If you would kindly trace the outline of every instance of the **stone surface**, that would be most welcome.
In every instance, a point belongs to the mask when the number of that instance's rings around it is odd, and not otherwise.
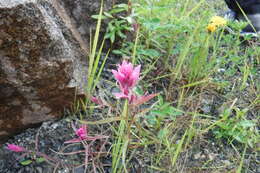
[[[64,7],[66,12],[75,26],[78,32],[79,32],[85,43],[88,43],[88,39],[90,35],[90,31],[94,36],[94,32],[96,25],[96,20],[90,17],[94,14],[99,14],[101,0],[58,0],[59,3]],[[104,6],[103,11],[107,11],[112,8],[113,5],[123,3],[127,4],[128,0],[104,0]],[[106,28],[102,26],[101,31],[101,32],[105,32]],[[102,21],[103,23],[107,21]]]
[[[71,106],[75,98],[75,93],[81,94],[86,83],[85,77],[87,68],[86,57],[88,46],[84,44],[80,35],[73,25],[68,16],[64,11],[63,7],[57,8],[59,5],[56,1],[40,0],[0,0],[0,144],[7,137],[44,121],[62,116],[64,108]]]

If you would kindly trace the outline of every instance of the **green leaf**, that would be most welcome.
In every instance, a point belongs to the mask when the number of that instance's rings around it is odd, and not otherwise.
[[[152,58],[155,57],[157,57],[161,55],[157,50],[153,49],[148,49],[144,50],[140,50],[140,54],[148,56]]]
[[[99,17],[99,15],[92,15],[91,17],[94,19],[98,19]],[[101,19],[107,19],[107,17],[103,15],[102,14]]]
[[[155,115],[162,116],[162,117],[166,116],[166,114],[160,110],[152,110],[151,113]]]
[[[144,92],[141,87],[137,86],[135,87],[133,88],[135,89],[133,89],[135,93],[139,96],[145,95],[144,94]]]
[[[143,22],[143,24],[147,29],[151,30],[155,30],[159,28],[160,26],[160,19],[156,18],[152,18],[154,19],[148,20]]]
[[[117,33],[119,37],[124,38],[126,38],[126,36],[119,30]]]
[[[107,39],[111,37],[111,33],[106,33],[104,38]]]
[[[128,23],[132,24],[133,22],[133,18],[131,16],[127,16],[125,19]]]
[[[108,29],[111,31],[115,30],[117,28],[113,25],[111,24],[113,23],[109,23],[108,25]]]
[[[32,163],[32,160],[24,160],[26,161],[21,161],[20,164],[23,164],[21,165],[26,166]]]
[[[117,4],[113,7],[114,9],[118,8],[122,8],[126,10],[128,9],[128,4],[120,3],[122,4]]]
[[[118,50],[114,50],[111,52],[118,55],[122,55],[124,53],[122,51]]]
[[[252,121],[248,120],[242,120],[244,121],[240,121],[240,125],[244,128],[254,127],[255,125],[256,124]]]
[[[110,13],[104,12],[104,14],[105,16],[110,18],[114,18]]]
[[[116,8],[111,10],[110,9],[109,13],[112,14],[118,13],[123,11],[127,11],[125,9],[121,8]]]
[[[148,115],[146,116],[148,124],[151,125],[155,125],[157,121],[156,116],[154,115]]]
[[[160,94],[158,97],[159,103],[159,105],[162,105],[163,103],[163,98]]]
[[[115,32],[112,32],[111,35],[110,39],[112,44],[113,42],[114,44],[115,38]]]
[[[234,137],[237,141],[241,143],[245,143],[245,138],[242,136],[238,134],[239,135],[234,136]]]
[[[39,157],[41,158],[37,158],[36,161],[37,163],[41,163],[45,161],[45,158],[43,157]]]
[[[169,131],[167,130],[169,129],[163,128],[165,129],[161,129],[158,133],[158,137],[160,140],[164,140],[162,139],[166,138],[167,135]]]
[[[160,109],[166,109],[172,106],[169,105],[171,104],[167,102],[165,104],[164,102],[161,106],[160,104]]]
[[[179,110],[173,107],[171,107],[171,116],[175,116],[173,117],[179,116],[183,114],[184,113]]]

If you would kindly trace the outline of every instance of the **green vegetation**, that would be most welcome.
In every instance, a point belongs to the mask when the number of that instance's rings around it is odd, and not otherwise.
[[[206,31],[212,17],[217,15],[218,11],[224,8],[224,2],[199,0],[137,0],[127,4],[131,12],[123,18],[113,18],[109,26],[107,35],[112,42],[115,40],[114,35],[118,35],[122,40],[122,45],[111,52],[123,57],[130,57],[130,61],[142,65],[142,79],[139,83],[139,90],[147,90],[151,92],[160,92],[160,96],[148,105],[146,109],[136,110],[135,123],[131,124],[130,134],[126,140],[121,128],[123,124],[112,123],[113,129],[119,129],[119,133],[115,133],[117,140],[113,141],[120,148],[112,151],[112,155],[118,162],[122,162],[125,172],[135,165],[131,162],[133,158],[143,160],[150,160],[144,164],[146,172],[190,172],[194,169],[198,172],[230,171],[245,172],[250,169],[248,165],[244,166],[243,160],[245,156],[255,155],[259,150],[259,134],[258,130],[259,122],[259,82],[260,48],[250,36],[241,38],[240,30],[245,26],[244,22],[228,21],[227,25],[218,28],[213,32]],[[232,160],[233,168],[221,163],[216,165],[213,158],[193,163],[201,163],[195,167],[192,167],[191,158],[196,147],[203,144],[208,145],[212,142],[229,146],[229,148],[237,153],[228,159]],[[128,27],[117,26],[116,23],[127,23],[133,26],[132,32]],[[125,37],[126,33],[132,35],[132,39]],[[224,153],[214,153],[219,156]],[[121,34],[115,34],[119,30]],[[207,140],[199,140],[207,137]]]
[[[133,0],[127,4],[120,4],[110,11],[104,12],[101,7],[100,14],[92,16],[98,21],[89,56],[89,62],[88,85],[86,90],[87,100],[83,105],[85,112],[80,112],[81,123],[96,127],[109,138],[107,144],[109,149],[105,152],[111,159],[112,172],[116,173],[127,172],[166,172],[174,173],[205,172],[256,172],[260,148],[259,124],[260,106],[260,53],[259,40],[248,36],[241,37],[240,30],[245,26],[244,22],[227,21],[227,24],[211,24],[212,17],[217,15],[224,7],[224,1],[188,0]],[[125,65],[127,70],[132,71],[127,75],[134,75],[127,80],[133,79],[125,90],[124,82],[120,81],[120,75],[116,77],[117,72],[112,71],[117,81],[101,79],[105,63],[110,62],[112,56],[119,56],[129,61],[131,65],[118,63],[120,68]],[[105,37],[100,41],[99,33],[102,21],[110,19]],[[100,65],[105,39],[109,40],[113,49],[107,53]],[[100,154],[85,162],[99,171],[105,171],[96,164]],[[109,87],[102,88],[100,83],[106,83],[112,88],[119,84],[120,93],[111,91]],[[77,114],[81,110],[77,104]],[[141,64],[141,73],[139,78],[139,68]],[[96,103],[94,107],[90,100]],[[121,44],[116,44],[119,39]],[[90,146],[86,142],[84,146]],[[132,63],[135,68],[134,73]]]
[[[112,19],[108,26],[106,37],[113,43],[119,38],[122,44],[113,49],[112,53],[122,57],[126,57],[135,64],[142,64],[141,80],[136,89],[136,94],[146,91],[161,94],[143,108],[130,109],[128,103],[110,103],[117,111],[110,111],[109,117],[104,116],[104,122],[109,123],[114,135],[111,139],[113,147],[112,151],[113,167],[113,172],[128,172],[135,167],[134,158],[144,164],[144,172],[193,172],[204,172],[228,171],[245,172],[251,168],[243,163],[245,158],[256,156],[259,151],[259,97],[260,89],[259,85],[260,48],[257,41],[249,36],[241,37],[240,31],[245,26],[245,22],[230,21],[209,31],[207,29],[212,17],[217,16],[218,10],[224,9],[224,2],[199,0],[134,0],[130,3],[118,5],[109,12],[104,12],[103,19]],[[216,143],[220,146],[224,146],[237,153],[226,159],[232,161],[232,168],[219,160],[217,165],[209,155],[202,161],[198,158],[192,159],[198,146],[211,144]],[[214,155],[224,155],[223,151]],[[103,109],[104,113],[112,108]],[[91,124],[99,124],[100,120],[95,122]],[[213,151],[215,146],[207,149]],[[115,14],[122,13],[122,15],[115,16]]]

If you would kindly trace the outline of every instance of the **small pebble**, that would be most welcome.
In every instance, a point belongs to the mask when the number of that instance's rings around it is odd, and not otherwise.
[[[194,158],[195,160],[199,159],[201,156],[201,152],[200,152],[196,154],[195,153]]]

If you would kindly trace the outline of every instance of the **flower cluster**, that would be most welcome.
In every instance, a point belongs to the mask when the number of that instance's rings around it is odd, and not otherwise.
[[[137,84],[139,79],[140,79],[140,73],[141,65],[139,65],[136,67],[134,67],[132,63],[125,61],[123,61],[121,65],[119,65],[117,70],[112,70],[112,72],[115,78],[119,84],[119,87],[121,92],[119,93],[115,93],[116,98],[118,99],[123,98],[128,99],[129,103],[135,106],[137,106],[144,103],[148,101],[157,95],[158,94],[154,94],[146,95],[138,97],[132,90]]]
[[[114,75],[114,76],[119,84],[119,87],[121,91],[120,93],[116,93],[115,96],[118,98],[126,98],[129,100],[131,100],[134,96],[132,92],[132,89],[137,83],[138,82],[140,73],[141,65],[135,67],[134,68],[132,64],[127,62],[128,61],[123,61],[121,65],[119,65],[117,71],[116,70],[112,70],[112,72]]]
[[[87,133],[87,129],[86,125],[82,125],[79,129],[75,130],[77,131],[75,132],[78,137],[83,140],[86,139],[87,135],[88,131]]]
[[[8,144],[7,147],[8,150],[15,152],[24,152],[25,150],[26,149],[22,147],[14,144]]]
[[[81,127],[77,129],[75,129],[75,133],[78,137],[79,138],[75,138],[68,141],[63,142],[65,143],[78,143],[84,141],[94,141],[98,139],[108,138],[107,137],[107,136],[100,135],[96,136],[89,136],[88,134],[87,125],[83,124],[85,125],[81,125]]]
[[[227,23],[227,21],[223,18],[219,16],[215,16],[211,18],[210,23],[207,27],[207,30],[210,32],[214,32],[218,27],[222,27],[226,25]]]

